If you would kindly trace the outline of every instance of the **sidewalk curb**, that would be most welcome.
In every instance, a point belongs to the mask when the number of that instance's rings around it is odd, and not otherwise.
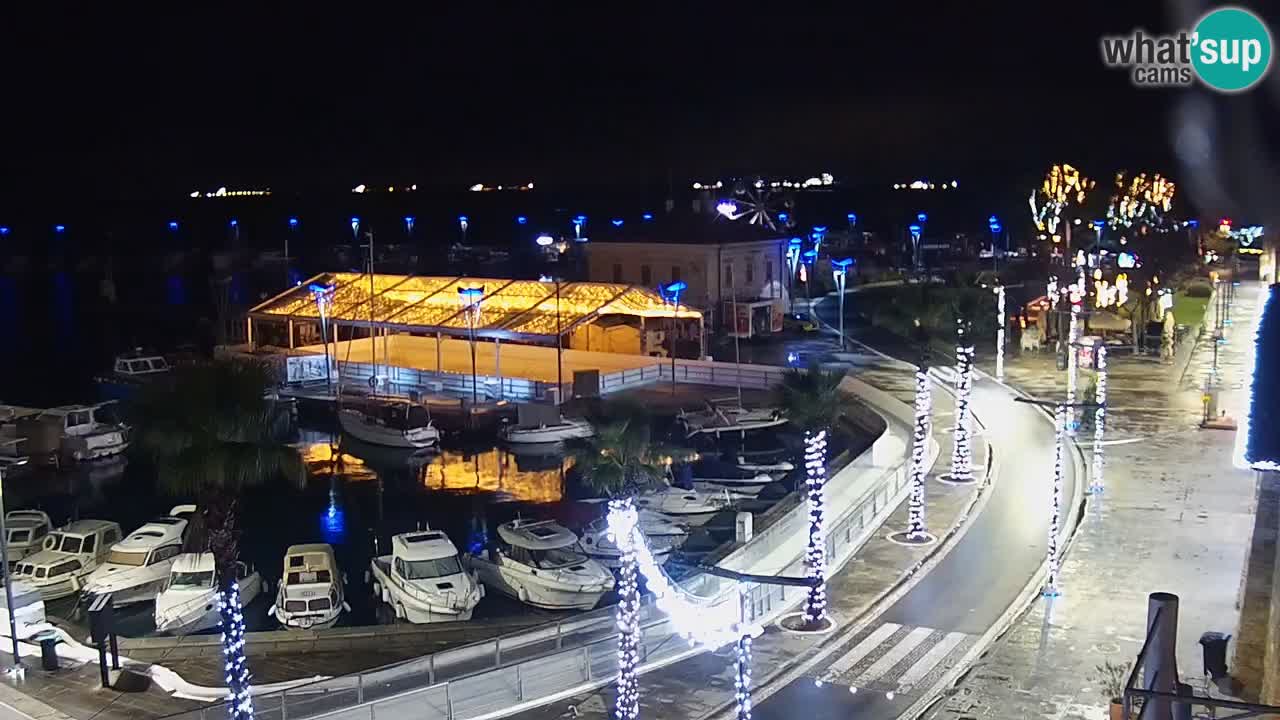
[[[0,682],[0,705],[19,715],[38,720],[74,720],[71,717],[55,709],[13,686],[6,677],[6,681]]]
[[[989,441],[983,440],[989,454],[984,479],[957,520],[934,546],[934,550],[905,572],[851,623],[819,644],[811,657],[791,667],[778,670],[758,684],[752,692],[752,704],[758,705],[770,696],[839,649],[846,640],[856,635],[871,624],[886,610],[917,585],[938,565],[942,562],[972,525],[981,512],[989,498],[999,460]],[[715,709],[702,715],[699,720],[727,718],[734,708],[734,701],[727,701]],[[938,385],[946,388],[946,384],[939,381]]]
[[[948,669],[926,693],[922,693],[920,698],[896,717],[902,720],[917,720],[930,710],[977,662],[1032,606],[1035,598],[1039,596],[1048,568],[1046,559],[1040,565],[1019,594],[997,621],[966,652],[955,665]],[[1070,519],[1087,499],[1083,489],[1087,481],[1083,452],[1075,440],[1069,440],[1075,475]],[[1079,512],[1079,520],[1068,522],[1060,531],[1059,536],[1062,547],[1059,557],[1064,559],[1078,536],[1078,531],[1088,517],[1087,506]],[[1032,397],[1027,393],[988,376],[993,381],[1024,397]],[[1047,417],[1053,417],[1044,407],[1039,408]]]

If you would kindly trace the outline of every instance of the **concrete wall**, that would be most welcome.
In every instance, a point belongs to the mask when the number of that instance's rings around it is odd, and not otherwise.
[[[1246,700],[1275,705],[1280,704],[1280,555],[1277,551],[1277,530],[1280,526],[1280,472],[1259,472],[1257,504],[1254,525],[1243,582],[1239,622],[1234,639],[1234,656],[1230,673],[1243,687],[1241,695]]]

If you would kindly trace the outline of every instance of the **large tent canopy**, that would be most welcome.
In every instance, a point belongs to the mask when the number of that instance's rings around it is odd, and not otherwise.
[[[675,307],[651,290],[632,285],[592,282],[561,282],[465,277],[439,277],[351,273],[319,274],[249,310],[249,317],[262,320],[320,320],[317,290],[328,289],[326,314],[330,320],[347,325],[453,335],[468,334],[473,327],[477,337],[522,339],[532,341],[554,341],[558,330],[562,334],[604,315],[625,315],[644,318],[701,318],[701,313],[686,306]]]

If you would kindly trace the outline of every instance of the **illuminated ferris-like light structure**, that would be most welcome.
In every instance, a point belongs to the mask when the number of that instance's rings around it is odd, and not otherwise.
[[[1126,171],[1119,171],[1115,178],[1115,191],[1111,198],[1106,215],[1106,223],[1114,229],[1126,229],[1144,225],[1157,230],[1168,230],[1171,226],[1169,216],[1176,191],[1176,184],[1159,174],[1139,173],[1126,180]]]

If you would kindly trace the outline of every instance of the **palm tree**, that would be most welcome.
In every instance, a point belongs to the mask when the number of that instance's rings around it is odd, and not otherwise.
[[[621,418],[598,426],[596,436],[577,447],[572,451],[573,465],[586,485],[595,491],[613,498],[631,494],[664,483],[671,452],[653,440],[650,422],[641,410],[611,408],[610,415]]]
[[[803,618],[806,628],[816,628],[826,624],[826,553],[823,487],[826,481],[827,435],[841,414],[843,403],[838,387],[843,376],[840,372],[826,371],[814,364],[807,371],[793,370],[786,373],[778,390],[778,401],[792,423],[805,432],[805,448],[806,483],[809,511],[809,536],[806,557],[809,577],[813,583],[807,597]]]
[[[242,612],[235,570],[241,532],[241,503],[243,491],[287,476],[301,477],[301,461],[297,452],[280,441],[282,426],[289,419],[264,397],[271,381],[267,367],[254,363],[217,361],[176,368],[169,382],[153,384],[142,393],[136,408],[136,446],[153,460],[159,473],[161,492],[174,496],[197,497],[199,513],[189,530],[186,551],[213,553],[218,587],[230,717],[234,720],[250,720],[253,716],[248,669],[245,663]]]

